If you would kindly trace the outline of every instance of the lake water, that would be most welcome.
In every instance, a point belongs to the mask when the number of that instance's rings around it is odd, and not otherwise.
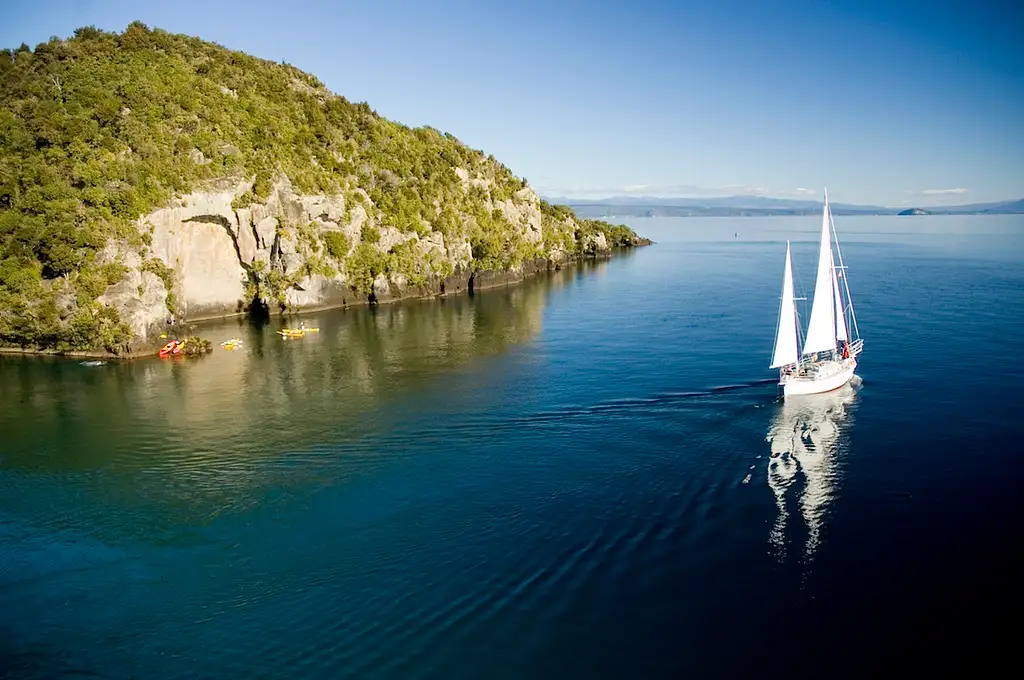
[[[943,667],[952,651],[994,634],[990,619],[1019,597],[1024,510],[1020,339],[1024,337],[1024,218],[937,217],[837,217],[861,334],[867,339],[856,387],[798,404],[777,402],[770,363],[786,239],[792,239],[798,291],[811,295],[819,218],[632,220],[631,225],[658,244],[615,259],[469,297],[303,316],[320,333],[295,341],[237,321],[211,325],[201,332],[216,343],[238,335],[246,346],[193,360],[148,360],[91,367],[72,360],[0,356],[0,676],[8,677],[609,678],[820,676],[879,669],[892,660]]]

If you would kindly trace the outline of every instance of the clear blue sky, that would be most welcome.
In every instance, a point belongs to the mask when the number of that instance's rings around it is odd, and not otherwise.
[[[333,91],[369,104],[383,115],[411,125],[430,124],[494,155],[547,195],[705,195],[751,193],[818,196],[825,185],[834,201],[896,205],[976,202],[1024,197],[1024,4],[1018,0],[763,0],[534,2],[394,0],[318,2],[298,0],[194,1],[4,0],[0,46],[34,45],[87,24],[120,32],[135,18],[153,27],[194,35],[265,58],[288,62],[317,75]]]

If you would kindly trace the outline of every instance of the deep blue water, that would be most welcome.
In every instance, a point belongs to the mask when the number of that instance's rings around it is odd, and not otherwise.
[[[976,652],[975,665],[996,658],[1020,595],[1024,470],[1020,343],[1024,335],[1024,221],[1019,217],[937,217],[836,219],[861,333],[866,340],[856,388],[797,404],[777,402],[770,362],[786,238],[792,239],[798,290],[811,294],[818,218],[633,220],[657,245],[612,260],[472,297],[303,316],[320,334],[287,342],[271,331],[232,321],[202,329],[215,343],[238,334],[245,349],[186,361],[150,360],[90,367],[76,361],[0,356],[0,669],[12,677],[632,678],[843,675],[902,666],[945,668],[952,652]]]

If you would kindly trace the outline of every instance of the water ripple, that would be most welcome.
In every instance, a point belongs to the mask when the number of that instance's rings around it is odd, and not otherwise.
[[[103,364],[0,358],[0,611],[19,615],[0,619],[0,661],[22,676],[274,676],[380,678],[746,676],[737,663],[778,654],[776,629],[800,640],[804,667],[827,667],[879,609],[916,611],[946,590],[925,591],[916,603],[903,594],[944,569],[976,576],[986,563],[972,534],[1005,544],[1023,471],[1017,451],[1020,361],[990,370],[998,339],[1024,319],[1019,249],[1003,248],[994,260],[963,230],[971,258],[941,259],[905,234],[844,247],[869,348],[862,365],[867,385],[854,403],[824,410],[774,402],[774,381],[764,368],[776,315],[762,292],[777,290],[778,234],[737,246],[728,220],[674,226],[701,231],[685,246],[671,240],[578,277],[573,273],[529,286],[422,305],[325,313],[309,319],[322,333],[308,342],[284,343],[268,329],[230,321],[203,330],[212,341],[244,336],[246,352],[216,352],[202,361]],[[815,224],[806,219],[806,237],[793,241],[795,266],[813,271]],[[872,543],[880,577],[866,580],[862,564],[864,540]],[[948,366],[959,366],[957,390],[948,390]],[[923,351],[934,361],[906,362],[907,354]],[[928,527],[953,525],[965,530],[938,535]],[[825,628],[844,643],[820,644]]]

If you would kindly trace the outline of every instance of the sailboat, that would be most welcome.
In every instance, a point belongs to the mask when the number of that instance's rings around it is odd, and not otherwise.
[[[774,352],[770,368],[780,369],[779,385],[785,397],[826,392],[838,389],[850,381],[857,366],[857,358],[863,348],[864,339],[860,338],[844,265],[826,191],[824,199],[819,255],[813,302],[806,336],[800,349],[800,331],[795,302],[790,245],[787,241],[783,286]],[[833,257],[833,236],[838,263]]]

